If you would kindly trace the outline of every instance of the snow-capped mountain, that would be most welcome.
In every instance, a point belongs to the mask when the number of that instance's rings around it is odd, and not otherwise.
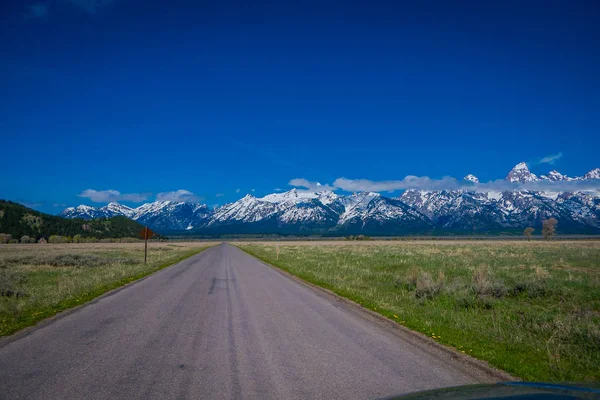
[[[61,213],[57,214],[62,217],[69,218],[81,218],[87,220],[99,218],[111,217],[115,215],[108,215],[99,208],[95,208],[90,206],[84,205],[80,205],[76,207],[71,207],[64,209]]]
[[[511,183],[518,182],[518,183],[533,182],[538,180],[537,176],[529,171],[527,164],[525,162],[521,162],[514,167],[509,173],[505,179]]]
[[[600,232],[600,196],[596,193],[577,192],[573,193],[559,192],[518,190],[499,192],[489,191],[485,192],[467,190],[441,191],[407,190],[398,199],[413,207],[429,217],[438,229],[457,232],[480,232],[515,231],[527,226],[540,226],[542,220],[553,217],[558,219],[563,232],[577,233]],[[519,163],[510,172],[505,180],[512,183],[526,183],[547,180],[552,182],[595,179],[595,169],[580,178],[571,178],[555,170],[539,178],[531,172],[525,163]],[[464,179],[475,183],[468,175]]]
[[[234,202],[212,209],[203,204],[167,201],[159,201],[132,208],[114,202],[98,209],[83,205],[66,209],[59,215],[69,218],[104,218],[123,215],[160,231],[188,231],[207,234],[244,233],[320,234],[330,235],[353,234],[388,235],[429,233],[476,233],[521,232],[526,226],[540,227],[542,220],[552,217],[559,219],[559,231],[563,233],[600,233],[600,191],[535,191],[520,189],[518,184],[566,182],[570,185],[583,181],[600,179],[600,169],[595,169],[580,177],[571,178],[555,170],[539,177],[530,172],[525,163],[518,163],[504,180],[515,185],[515,189],[508,191],[483,191],[478,178],[472,174],[464,176],[462,190],[407,190],[398,198],[385,197],[378,193],[366,192],[342,195],[329,191],[313,191],[293,189],[287,192],[270,194],[261,198],[248,195]]]
[[[129,207],[120,204],[116,202],[111,202],[106,206],[99,209],[108,215],[122,215],[132,219],[135,214],[135,210]]]
[[[540,179],[545,179],[553,182],[562,181],[570,181],[574,180],[574,179],[562,174],[556,170],[552,170],[546,175],[541,175]]]
[[[81,218],[86,220],[100,218],[108,218],[116,216],[125,216],[158,230],[177,230],[192,229],[197,226],[202,226],[211,212],[206,205],[194,203],[167,201],[156,201],[158,202],[148,203],[136,208],[132,208],[113,202],[104,207],[98,208],[82,205],[65,209],[58,215],[67,218]]]
[[[581,178],[578,179],[600,179],[600,168],[595,168],[587,173]]]

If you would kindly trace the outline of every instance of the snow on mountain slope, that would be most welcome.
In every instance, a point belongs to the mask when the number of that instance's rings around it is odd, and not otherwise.
[[[399,200],[385,197],[373,192],[360,192],[343,198],[341,201],[345,208],[344,212],[340,215],[339,224],[343,224],[351,222],[359,222],[364,225],[368,222],[377,222],[382,223],[387,221],[418,220],[426,221],[426,218],[417,211],[407,206]]]
[[[167,201],[160,201],[152,203],[147,203],[135,209],[135,214],[131,218],[145,225],[150,226],[156,229],[171,230],[184,230],[190,226],[202,226],[206,221],[210,213],[205,205],[194,203]]]
[[[259,199],[266,202],[278,204],[283,203],[295,204],[317,198],[318,194],[314,192],[295,189],[286,192],[280,193],[272,193]]]
[[[109,215],[114,216],[122,215],[132,219],[136,212],[136,211],[128,206],[122,205],[116,202],[112,202],[107,205],[99,209]]]
[[[319,200],[323,205],[327,205],[337,200],[338,196],[334,192],[330,191],[315,192],[304,190],[293,189],[287,192],[270,194],[259,199],[261,200],[277,204],[286,204],[290,205],[297,204],[304,202],[308,202],[313,199]]]
[[[595,168],[584,175],[581,179],[587,180],[590,179],[600,179],[600,168]]]
[[[509,173],[505,179],[511,182],[525,183],[526,182],[533,182],[538,180],[537,176],[529,171],[527,164],[525,162],[521,162],[514,167]]]
[[[271,201],[267,201],[259,199],[249,194],[235,202],[226,204],[214,210],[214,212],[208,223],[209,226],[217,223],[230,222],[257,222],[280,210],[279,204]]]
[[[545,179],[553,182],[562,181],[571,181],[574,179],[562,174],[556,170],[552,170],[546,175],[541,175],[540,177],[541,179]]]
[[[106,212],[100,209],[85,205],[80,205],[76,207],[71,207],[64,209],[61,213],[57,214],[62,217],[69,218],[81,218],[87,220],[98,218],[103,218],[107,217]]]
[[[166,201],[152,202],[133,209],[115,202],[99,208],[82,205],[65,209],[60,215],[69,218],[103,218],[122,215],[159,230],[181,230],[200,231],[204,229],[235,233],[284,232],[288,233],[336,231],[340,233],[398,234],[436,230],[447,232],[493,232],[522,229],[527,226],[539,226],[542,220],[551,217],[559,218],[559,230],[566,232],[600,232],[600,189],[588,189],[571,193],[549,190],[541,192],[522,190],[480,192],[480,182],[475,175],[469,174],[463,179],[467,184],[462,190],[406,190],[399,198],[389,198],[373,192],[361,192],[342,196],[331,191],[314,191],[293,189],[287,192],[270,194],[261,198],[248,195],[234,202],[212,209],[203,204]],[[529,171],[526,163],[518,163],[505,179],[513,183],[523,183],[543,180],[552,182],[573,181],[586,181],[600,179],[600,169],[593,169],[581,177],[571,178],[555,170],[539,177]]]

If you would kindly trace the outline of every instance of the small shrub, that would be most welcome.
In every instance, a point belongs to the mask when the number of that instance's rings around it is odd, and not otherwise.
[[[27,277],[24,273],[7,268],[0,268],[0,296],[3,297],[22,297],[25,293],[21,290],[21,286],[26,283]]]
[[[490,273],[488,268],[484,267],[481,267],[474,270],[472,281],[472,290],[477,298],[490,297],[501,298],[507,295],[509,291],[503,281],[499,279],[495,279]]]
[[[422,272],[419,277],[416,284],[415,293],[416,298],[426,298],[431,299],[439,295],[441,291],[445,284],[445,275],[443,271],[440,271],[438,277],[437,281],[434,281],[430,274],[426,272]]]
[[[416,288],[417,282],[421,274],[421,270],[416,267],[412,267],[407,273],[406,278],[407,282],[411,284],[413,288]]]
[[[21,237],[20,242],[23,243],[30,243],[30,237],[26,235],[25,235]]]

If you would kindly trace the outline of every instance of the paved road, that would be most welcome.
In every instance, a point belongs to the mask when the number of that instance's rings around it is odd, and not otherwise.
[[[299,399],[322,398],[367,399],[425,389],[479,382],[484,377],[430,351],[419,349],[383,324],[375,323],[343,303],[294,281],[230,245],[222,244],[82,308],[0,348],[0,399],[112,399],[116,398],[137,399]]]

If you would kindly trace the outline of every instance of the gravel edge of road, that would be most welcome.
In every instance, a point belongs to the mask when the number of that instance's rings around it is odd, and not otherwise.
[[[214,246],[209,246],[199,250],[199,251],[189,255],[157,270],[135,280],[128,282],[123,285],[110,290],[82,304],[58,312],[50,317],[43,319],[31,326],[26,327],[12,334],[5,336],[0,336],[0,349],[16,341],[33,333],[37,330],[42,328],[54,322],[70,315],[86,307],[96,303],[102,299],[113,295],[144,280],[153,276],[197,255]]]
[[[478,378],[482,378],[486,382],[493,383],[509,381],[520,381],[520,379],[511,375],[507,372],[494,367],[487,362],[462,353],[455,349],[441,344],[421,333],[410,329],[389,319],[382,315],[366,308],[359,304],[330,290],[304,280],[285,270],[269,263],[235,245],[229,244],[284,276],[310,289],[318,295],[333,302],[341,303],[346,307],[345,309],[371,321],[389,330],[401,339],[408,342],[426,352],[440,358],[449,356],[456,365],[464,371]]]

